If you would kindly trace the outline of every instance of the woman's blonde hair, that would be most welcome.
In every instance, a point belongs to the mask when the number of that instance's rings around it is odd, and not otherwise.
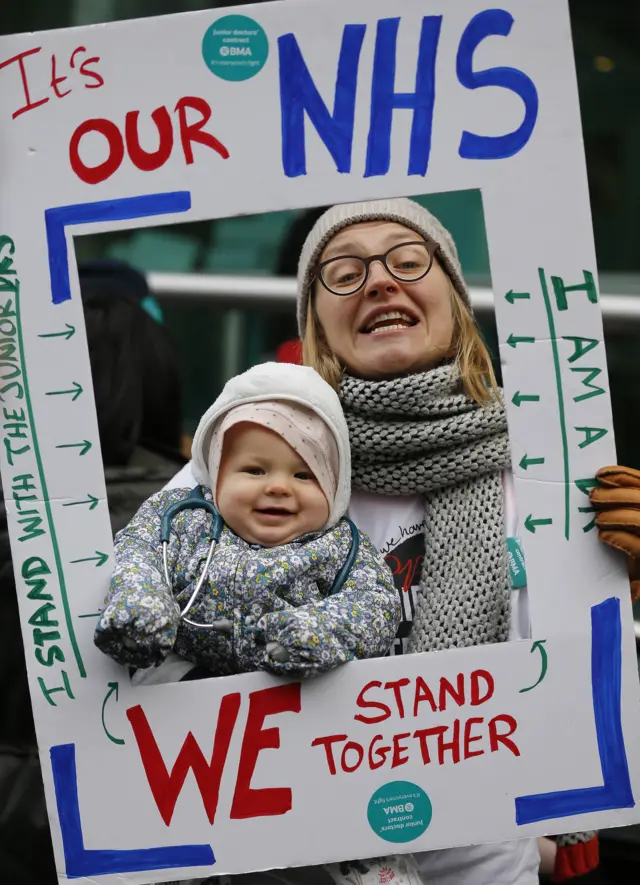
[[[458,370],[465,393],[479,405],[485,405],[501,399],[489,353],[472,313],[449,279],[453,325],[451,348],[447,357],[452,360]],[[315,369],[327,383],[337,390],[344,367],[330,349],[315,309],[313,293],[309,290],[309,302],[303,339],[303,364]]]

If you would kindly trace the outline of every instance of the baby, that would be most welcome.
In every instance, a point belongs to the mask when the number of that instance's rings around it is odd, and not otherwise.
[[[109,595],[96,629],[95,642],[100,649],[120,663],[139,668],[158,666],[172,651],[215,676],[259,670],[294,676],[314,675],[354,659],[384,655],[394,639],[400,616],[399,600],[389,568],[368,540],[345,517],[350,495],[350,454],[347,428],[336,392],[311,369],[299,366],[264,363],[231,380],[201,421],[193,442],[193,474],[201,486],[200,505],[177,512],[172,519],[166,559],[168,582],[165,577],[161,539],[161,521],[168,508],[192,494],[189,488],[159,492],[144,503],[129,525],[115,537],[115,565]],[[214,519],[204,502],[212,502],[222,518],[221,532],[209,560]],[[198,593],[194,592],[204,569],[206,573]],[[352,565],[344,569],[351,554],[355,553]]]
[[[393,642],[400,619],[400,603],[389,568],[368,539],[345,518],[350,496],[350,453],[347,428],[337,394],[312,368],[272,363],[257,366],[228,382],[219,398],[202,419],[194,437],[192,471],[203,495],[196,507],[181,509],[172,519],[166,561],[169,584],[165,577],[161,539],[163,514],[193,493],[188,487],[162,491],[145,502],[129,525],[115,537],[115,566],[109,596],[95,633],[96,646],[119,662],[138,668],[156,667],[167,675],[154,679],[145,668],[141,682],[171,681],[185,659],[213,676],[260,670],[292,676],[312,676],[351,660],[384,655]],[[325,866],[325,873],[337,885],[364,885],[393,880],[394,885],[417,885],[419,879],[411,856]],[[224,523],[210,559],[213,518],[203,501],[214,504]],[[200,591],[195,592],[204,568],[205,575]]]

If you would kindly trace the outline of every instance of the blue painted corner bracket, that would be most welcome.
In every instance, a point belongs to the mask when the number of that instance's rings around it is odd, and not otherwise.
[[[611,598],[591,608],[592,639],[591,668],[594,719],[603,780],[603,785],[524,796],[515,799],[516,823],[522,825],[540,821],[599,811],[634,807],[635,803],[631,785],[621,721],[621,635],[620,602],[618,598]]]
[[[211,845],[185,845],[124,850],[104,849],[85,849],[84,844],[78,797],[75,752],[75,744],[51,746],[50,753],[59,821],[61,830],[67,878],[75,878],[153,870],[209,866],[216,863]]]
[[[55,305],[71,299],[66,231],[66,227],[80,224],[140,219],[155,216],[187,212],[191,207],[191,196],[189,191],[177,191],[56,207],[45,210],[45,224],[47,240],[52,300]]]

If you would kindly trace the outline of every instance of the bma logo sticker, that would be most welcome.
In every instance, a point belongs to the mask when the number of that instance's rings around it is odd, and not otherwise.
[[[367,814],[369,823],[374,832],[386,841],[398,843],[412,841],[424,833],[430,824],[432,817],[432,804],[426,792],[419,786],[410,782],[399,781],[386,784],[375,792],[369,803]]]
[[[256,75],[262,68],[266,62],[269,50],[268,39],[264,30],[257,22],[248,17],[240,15],[228,15],[219,19],[210,26],[203,39],[202,48],[203,59],[211,72],[220,78],[230,81],[243,81]]]

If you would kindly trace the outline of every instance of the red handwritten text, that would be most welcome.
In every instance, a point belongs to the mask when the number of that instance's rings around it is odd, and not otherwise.
[[[449,761],[455,764],[475,756],[483,755],[486,751],[495,752],[503,746],[516,756],[520,755],[519,749],[511,737],[517,729],[517,723],[514,717],[503,713],[485,721],[484,717],[473,717],[463,722],[456,718],[450,726],[442,725],[396,734],[386,738],[380,733],[364,744],[351,740],[347,734],[332,734],[315,739],[311,745],[324,747],[328,769],[331,775],[337,775],[337,758],[342,772],[351,773],[357,770],[366,758],[369,769],[375,770],[385,765],[393,769],[405,764],[410,760],[411,742],[418,747],[423,765],[435,762],[440,766]],[[338,756],[334,755],[334,746],[343,743]],[[479,747],[472,750],[472,743],[486,741]],[[482,725],[484,730],[477,732]]]
[[[456,718],[449,724],[435,724],[390,735],[376,734],[370,739],[357,741],[346,734],[330,734],[313,740],[311,746],[324,748],[329,774],[336,775],[339,769],[345,773],[352,773],[363,765],[373,771],[386,765],[393,769],[409,763],[412,753],[419,754],[423,765],[455,763],[506,747],[515,757],[521,754],[512,737],[517,729],[516,719],[507,713],[491,717],[473,716],[465,720]],[[356,698],[357,711],[353,719],[366,725],[378,724],[393,717],[397,720],[414,719],[422,723],[434,714],[447,712],[448,708],[480,707],[494,696],[495,684],[492,674],[485,669],[476,669],[467,674],[459,672],[453,680],[442,677],[430,685],[420,676],[410,679],[406,677],[383,683],[377,680],[367,682]]]
[[[127,716],[131,724],[151,791],[161,816],[166,825],[170,825],[178,798],[189,770],[193,771],[209,823],[213,825],[217,811],[220,785],[240,707],[241,697],[239,692],[223,696],[219,709],[211,759],[207,761],[192,733],[188,733],[173,766],[169,771],[142,707],[138,705],[127,710]],[[251,782],[260,752],[266,749],[278,749],[280,745],[279,729],[275,727],[263,729],[265,717],[286,712],[300,713],[300,683],[293,683],[252,692],[249,696],[249,710],[244,732],[234,795],[230,814],[230,818],[245,818],[285,814],[292,806],[292,791],[287,787],[252,789]]]
[[[158,147],[150,152],[141,146],[138,130],[139,110],[130,111],[125,115],[124,136],[117,124],[105,118],[88,119],[78,126],[71,137],[69,152],[71,166],[76,175],[85,183],[94,185],[109,179],[120,168],[126,153],[135,167],[142,171],[153,171],[162,167],[172,154],[174,143],[174,125],[166,107],[162,106],[153,111],[151,117],[158,134]],[[178,119],[178,131],[186,165],[194,164],[193,144],[201,144],[216,152],[225,160],[230,156],[227,148],[216,138],[204,129],[212,114],[211,108],[205,100],[198,97],[189,96],[179,99],[174,110]],[[83,138],[90,133],[96,133],[107,141],[108,157],[97,165],[91,166],[81,158],[80,149]],[[188,120],[187,111],[193,111],[198,115],[196,119]]]
[[[24,102],[11,114],[14,119],[49,102],[51,96],[45,93],[50,90],[57,99],[62,99],[71,93],[79,78],[83,88],[94,89],[104,86],[104,79],[96,69],[100,56],[83,57],[88,53],[86,46],[79,46],[74,49],[66,63],[61,63],[55,54],[51,54],[47,72],[48,83],[45,88],[39,88],[36,92],[30,78],[29,70],[35,62],[34,58],[42,51],[42,47],[35,47],[0,62],[0,70],[5,68],[16,71],[19,75],[22,95],[20,100]],[[35,73],[31,69],[31,80],[37,79]]]
[[[426,703],[433,712],[446,712],[448,701],[460,706],[465,705],[467,696],[465,688],[468,688],[468,701],[471,706],[478,706],[491,698],[494,692],[494,679],[487,670],[478,669],[470,672],[467,687],[464,673],[458,673],[454,684],[444,677],[440,678],[437,691],[437,702],[434,692],[421,676],[416,677],[412,687],[410,679],[404,678],[383,684],[379,681],[372,681],[366,684],[358,696],[356,703],[360,709],[375,709],[381,711],[375,715],[359,713],[354,716],[355,720],[370,724],[378,723],[387,719],[392,715],[391,708],[381,700],[365,696],[375,689],[389,693],[386,698],[391,702],[392,697],[400,720],[405,718],[405,700],[413,702],[407,714],[416,718],[421,710],[421,704]],[[410,689],[403,694],[405,688]]]

